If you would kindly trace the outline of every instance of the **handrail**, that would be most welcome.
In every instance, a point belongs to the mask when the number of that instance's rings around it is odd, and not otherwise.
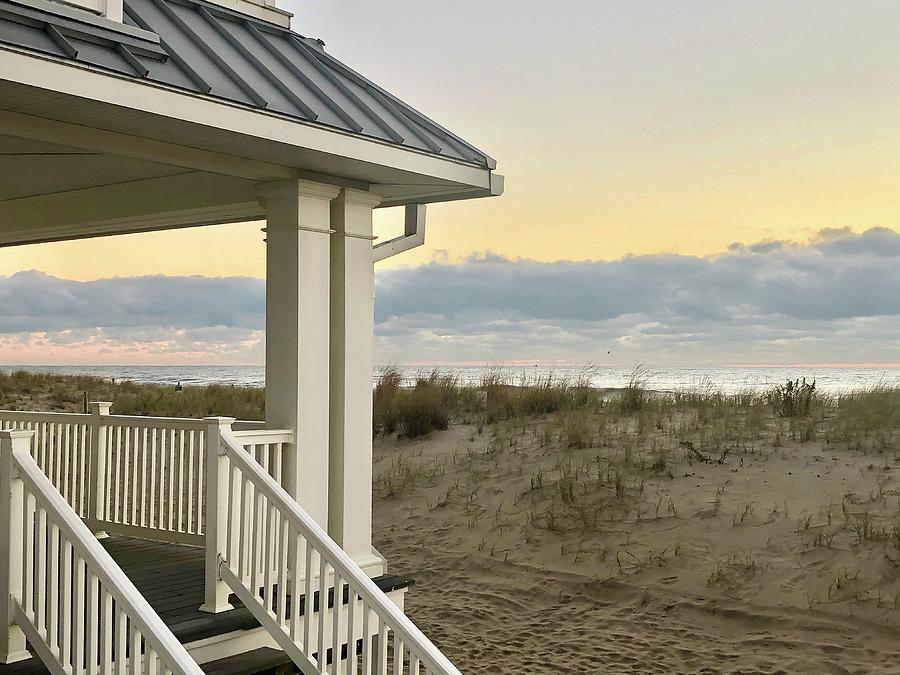
[[[355,596],[359,596],[365,606],[378,617],[382,624],[378,634],[387,639],[387,628],[394,632],[395,658],[397,647],[402,660],[404,645],[410,650],[411,672],[419,672],[420,664],[430,674],[461,675],[460,671],[378,587],[354,561],[296,501],[245,451],[237,437],[226,428],[221,435],[222,451],[232,465],[228,475],[232,476],[235,469],[251,482],[256,492],[256,511],[260,509],[259,495],[264,496],[268,502],[265,520],[270,523],[270,509],[274,508],[287,522],[288,528],[292,528],[306,540],[320,557],[320,612],[326,589],[323,571],[326,563],[333,569],[336,582],[334,593],[334,638],[337,639],[339,595],[343,587],[342,580],[349,583],[350,614],[351,622]],[[240,580],[243,565],[228,559],[228,549],[235,549],[228,541],[221,564],[230,570],[229,580]],[[257,579],[257,563],[254,559],[252,575],[254,581],[249,590],[257,597],[261,579]],[[276,558],[286,559],[287,532],[274,538],[283,545]],[[306,613],[312,613],[312,598],[309,592],[311,569],[306,569],[307,581]],[[324,672],[323,635],[320,627],[318,665],[320,672]],[[272,600],[268,589],[264,589],[267,614],[272,617]],[[386,643],[381,642],[382,658],[387,659]],[[272,573],[266,564],[263,573],[267,581]],[[261,543],[254,537],[254,557]],[[367,636],[363,635],[364,644],[363,655],[364,660],[368,651],[365,646]],[[311,647],[304,644],[304,651],[311,653]],[[299,558],[294,560],[295,568],[301,563]],[[282,576],[287,571],[281,568],[277,573]],[[276,532],[282,533],[284,527],[276,527]],[[311,558],[308,550],[306,557],[308,564]],[[243,558],[244,553],[238,550],[238,557]],[[299,595],[299,589],[295,589],[295,600]],[[274,601],[286,602],[283,597]],[[335,647],[341,644],[335,640]]]
[[[43,411],[29,411],[7,410],[4,409],[0,411],[0,419],[8,418],[13,419],[30,420],[42,417],[49,418],[59,418],[65,420],[85,420],[90,418],[90,413],[80,413],[53,412]]]
[[[72,668],[72,655],[81,653],[81,645],[71,648],[73,640],[90,640],[92,626],[84,624],[81,591],[85,590],[85,570],[78,567],[84,562],[89,579],[87,609],[89,617],[98,608],[91,608],[95,591],[101,591],[99,598],[110,596],[109,602],[102,601],[103,610],[99,619],[101,641],[107,639],[104,649],[112,650],[111,636],[114,631],[118,639],[115,656],[124,659],[126,655],[126,640],[133,659],[139,657],[141,636],[145,646],[145,660],[155,655],[173,674],[202,675],[202,670],[87,527],[72,509],[33,459],[28,448],[31,441],[19,433],[3,451],[11,451],[12,461],[7,465],[26,488],[23,500],[24,520],[34,531],[24,531],[25,556],[23,592],[17,600],[17,615],[31,625],[21,626],[32,642],[45,643],[34,646],[42,657],[55,656],[58,667],[67,672]],[[52,579],[54,569],[64,580],[58,601],[69,603],[66,586],[75,582],[77,590],[73,612],[75,626],[68,626],[72,634],[66,635],[66,627],[60,627],[64,648],[54,644],[54,617],[50,618],[50,628],[41,625],[43,620],[30,608],[34,600],[31,594],[34,582],[45,583],[39,572],[45,569],[46,560],[33,560],[32,543],[38,547],[38,557],[46,543],[42,528],[48,528],[50,548],[62,552],[61,564],[49,556],[51,586],[59,581]],[[32,578],[32,561],[38,564],[38,579]],[[86,655],[82,652],[77,660],[76,673],[81,671],[81,661]],[[43,613],[44,598],[38,597],[38,614]],[[40,526],[36,521],[32,508],[40,509]],[[71,553],[74,570],[69,567],[66,552]],[[124,665],[118,663],[115,672],[124,672]],[[16,446],[17,438],[26,442]],[[113,602],[116,610],[113,622]],[[92,658],[91,649],[86,657]]]

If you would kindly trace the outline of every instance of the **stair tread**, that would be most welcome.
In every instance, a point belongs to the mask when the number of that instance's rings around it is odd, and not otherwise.
[[[206,675],[247,675],[265,672],[291,663],[291,659],[283,652],[272,648],[264,647],[203,664],[201,667]]]

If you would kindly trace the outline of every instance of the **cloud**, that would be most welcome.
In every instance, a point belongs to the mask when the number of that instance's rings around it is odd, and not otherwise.
[[[180,362],[231,363],[262,362],[264,353],[265,307],[265,282],[258,279],[238,277],[226,278],[153,276],[105,279],[83,282],[61,279],[35,270],[0,278],[0,361],[11,363],[90,362],[123,363]]]
[[[900,234],[882,227],[857,234],[845,229],[823,230],[807,242],[767,241],[749,245],[735,244],[719,256],[637,255],[613,261],[543,262],[485,254],[454,264],[440,257],[425,265],[379,270],[376,281],[376,358],[383,362],[441,360],[568,360],[626,364],[635,362],[708,364],[761,361],[900,361]],[[155,276],[75,282],[33,271],[0,278],[0,362],[17,354],[54,355],[71,360],[76,353],[94,359],[226,362],[262,363],[264,340],[265,283],[259,279]]]
[[[376,318],[379,352],[399,361],[410,344],[426,352],[419,359],[462,358],[473,350],[472,358],[491,359],[513,358],[679,362],[710,364],[757,360],[898,361],[900,338],[900,233],[878,227],[857,235],[848,230],[824,230],[807,242],[767,241],[746,246],[737,244],[718,256],[651,255],[631,256],[615,261],[547,262],[512,260],[491,254],[473,257],[456,266],[439,261],[417,267],[392,269],[379,274]]]

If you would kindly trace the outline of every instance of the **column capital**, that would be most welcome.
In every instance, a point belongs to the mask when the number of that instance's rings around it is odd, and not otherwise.
[[[256,189],[262,201],[286,198],[293,198],[308,197],[330,201],[337,198],[342,189],[338,186],[301,179],[288,179],[290,180],[276,181],[263,184]]]
[[[349,205],[364,206],[373,208],[379,205],[383,198],[379,195],[370,192],[349,188],[342,189],[338,199]]]

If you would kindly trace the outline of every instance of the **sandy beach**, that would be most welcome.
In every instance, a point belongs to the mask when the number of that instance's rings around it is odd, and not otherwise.
[[[550,416],[484,426],[457,423],[422,440],[379,438],[375,453],[376,501],[375,542],[398,573],[408,573],[418,581],[407,600],[410,617],[467,673],[794,673],[898,672],[897,621],[900,616],[898,464],[888,436],[862,431],[858,437],[837,439],[840,423],[832,418],[803,423],[777,418],[762,406],[746,409],[723,407],[716,412],[673,407],[623,416],[605,410],[588,412],[584,419]],[[565,425],[586,424],[586,437],[573,444]]]

